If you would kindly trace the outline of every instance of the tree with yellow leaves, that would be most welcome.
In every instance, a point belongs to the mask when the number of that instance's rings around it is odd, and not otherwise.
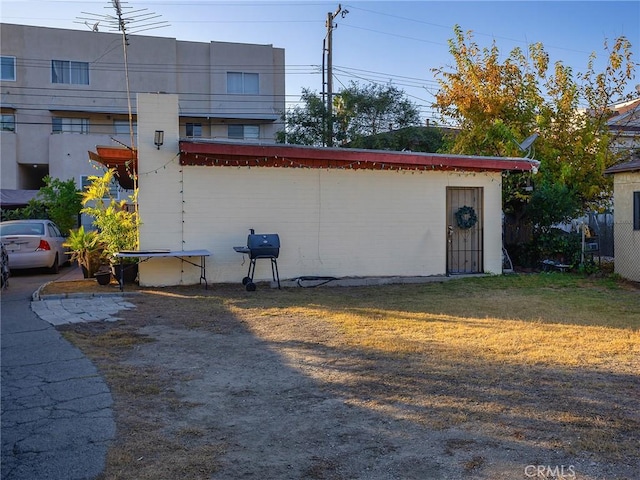
[[[549,56],[540,42],[529,46],[527,53],[515,47],[504,60],[495,43],[483,49],[475,43],[471,32],[464,33],[458,25],[448,46],[455,63],[453,67],[435,69],[439,87],[434,106],[441,115],[443,123],[457,126],[460,132],[449,138],[445,148],[452,153],[480,155],[523,156],[517,144],[534,132],[540,134],[535,144],[535,158],[541,162],[539,175],[513,174],[506,176],[503,183],[504,212],[543,228],[576,215],[604,207],[611,195],[611,180],[603,175],[604,169],[621,161],[610,149],[612,139],[607,123],[613,102],[628,100],[624,93],[634,76],[631,43],[624,37],[617,38],[610,47],[605,41],[608,63],[603,72],[595,72],[594,67],[596,55],[592,54],[585,73],[575,73],[560,61],[550,66]]]

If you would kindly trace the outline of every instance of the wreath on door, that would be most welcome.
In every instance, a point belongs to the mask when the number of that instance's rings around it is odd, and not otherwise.
[[[473,207],[467,206],[466,205],[459,208],[455,213],[456,221],[459,228],[466,230],[471,228],[475,226],[478,220],[477,215]]]

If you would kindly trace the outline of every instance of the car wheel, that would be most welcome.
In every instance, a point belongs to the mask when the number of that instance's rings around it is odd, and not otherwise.
[[[54,274],[58,274],[59,272],[59,259],[58,254],[56,254],[53,265],[48,269],[49,273]]]

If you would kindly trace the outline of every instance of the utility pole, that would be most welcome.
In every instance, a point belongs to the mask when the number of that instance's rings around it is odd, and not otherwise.
[[[348,12],[345,8],[344,12],[339,4],[337,9],[334,13],[328,12],[326,24],[327,29],[326,46],[323,57],[323,67],[325,55],[326,57],[326,110],[327,114],[326,127],[326,146],[333,147],[333,89],[332,66],[332,55],[333,51],[332,36],[333,29],[337,28],[337,24],[334,24],[334,20],[341,12],[343,19]]]

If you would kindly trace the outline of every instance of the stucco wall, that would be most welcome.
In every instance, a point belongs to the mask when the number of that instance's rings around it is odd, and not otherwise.
[[[635,281],[640,281],[640,230],[633,230],[633,192],[640,191],[640,172],[624,172],[615,174],[614,181],[614,238],[615,260],[615,272],[625,278]]]
[[[7,159],[0,165],[0,187],[4,189],[15,189],[19,188],[18,181],[18,166],[16,161],[17,155],[16,148],[16,135],[12,132],[0,132],[0,155],[2,159]]]
[[[95,150],[96,144],[115,145],[109,137],[114,136],[129,146],[129,136],[115,135],[114,121],[128,119],[128,107],[124,70],[122,36],[116,32],[80,30],[71,30],[1,23],[0,46],[2,54],[16,57],[16,81],[3,83],[3,106],[15,109],[16,132],[2,136],[3,147],[0,160],[3,188],[38,188],[32,179],[34,171],[20,166],[41,165],[42,176],[48,173],[53,177],[68,178],[96,173],[87,159],[87,150]],[[283,127],[277,119],[285,106],[285,77],[284,50],[272,46],[218,42],[186,42],[170,38],[130,35],[127,53],[130,92],[168,92],[181,94],[181,112],[186,121],[201,123],[204,136],[227,137],[229,122],[260,124],[261,141],[274,141],[275,133]],[[53,84],[51,78],[51,60],[88,62],[90,85]],[[226,70],[260,73],[260,95],[227,95]],[[89,118],[89,134],[52,135],[52,117]],[[136,115],[135,101],[132,110]],[[36,94],[45,90],[46,95]]]
[[[96,152],[96,145],[114,145],[112,138],[119,138],[126,144],[130,143],[128,136],[102,135],[56,134],[49,134],[48,150],[51,158],[56,160],[49,164],[49,174],[54,178],[58,178],[62,180],[74,179],[79,188],[82,175],[96,175],[101,176],[103,172],[102,168],[96,163],[90,161],[88,157],[88,151]]]
[[[484,226],[485,272],[500,273],[502,268],[501,245],[500,173],[401,172],[333,169],[180,166],[177,155],[177,103],[173,104],[176,119],[171,122],[167,105],[172,96],[139,95],[139,123],[141,249],[209,249],[213,254],[207,261],[207,277],[210,282],[239,282],[247,273],[247,260],[233,250],[233,246],[245,246],[250,227],[258,233],[278,233],[282,244],[278,265],[282,279],[303,276],[422,276],[446,273],[446,186],[471,186],[484,188],[485,222]],[[154,260],[141,264],[140,279],[142,285],[192,284],[199,281],[199,270],[174,259]],[[158,151],[149,141],[155,129],[165,129],[165,145]],[[255,280],[271,278],[269,261],[258,260]],[[154,119],[148,126],[142,117]]]

